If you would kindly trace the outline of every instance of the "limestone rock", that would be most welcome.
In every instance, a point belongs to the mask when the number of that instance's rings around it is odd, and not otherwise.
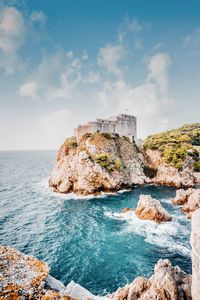
[[[0,278],[1,286],[0,295],[6,299],[20,299],[21,296],[28,299],[39,299],[40,295],[44,294],[44,290],[45,280],[49,272],[48,266],[44,263],[31,256],[25,255],[10,247],[6,247],[0,246],[0,267],[1,273]],[[37,296],[39,298],[33,298]]]
[[[175,168],[171,166],[168,166],[164,164],[161,164],[158,168],[156,177],[151,180],[151,182],[162,185],[171,186],[178,188],[185,187],[193,187],[194,185],[195,180],[194,173],[190,168],[186,168],[181,171],[179,171]]]
[[[192,299],[195,300],[199,300],[200,290],[200,208],[193,213],[192,220],[191,242],[192,248]]]
[[[152,220],[158,223],[164,221],[169,221],[173,218],[170,215],[164,208],[158,200],[154,199],[149,195],[140,195],[140,196],[135,213],[138,218],[145,220]]]
[[[182,189],[178,189],[176,192],[176,194],[175,198],[171,199],[172,203],[175,205],[184,205],[187,201],[189,196],[190,196],[194,189],[191,188],[186,190]]]
[[[154,177],[146,178],[146,182],[149,183],[153,183],[161,185],[170,186],[172,186],[178,188],[182,188],[187,187],[185,188],[193,187],[195,183],[197,183],[200,179],[198,174],[200,174],[193,171],[192,162],[191,160],[187,161],[184,165],[183,170],[180,171],[174,167],[169,165],[165,163],[161,155],[161,152],[157,150],[153,150],[149,149],[145,150],[143,148],[144,157],[144,161],[145,165],[149,167],[149,168],[153,170],[156,175],[152,176]]]
[[[193,191],[190,191],[188,197],[187,201],[184,205],[182,209],[183,211],[187,213],[189,218],[191,218],[194,211],[198,209],[199,207],[200,209],[200,189],[193,189]]]
[[[192,300],[191,293],[191,276],[182,271],[179,267],[172,267],[171,263],[167,260],[159,260],[157,264],[154,269],[154,274],[148,281],[146,278],[140,277],[136,278],[130,285],[127,285],[123,288],[118,290],[111,295],[107,295],[111,298],[115,300],[177,300]]]
[[[186,190],[181,189],[176,191],[176,195],[175,198],[171,199],[172,203],[176,205],[182,205],[182,211],[186,213],[188,218],[190,218],[191,219],[193,212],[199,208],[200,208],[200,189],[195,189],[191,188]]]
[[[77,144],[74,138],[66,140],[59,150],[57,157],[57,161],[49,181],[49,185],[55,192],[66,193],[73,192],[84,195],[93,194],[97,194],[101,192],[109,192],[116,191],[122,188],[128,188],[135,184],[143,184],[145,180],[142,161],[139,156],[137,148],[135,144],[130,142],[130,140],[124,137],[120,137],[115,134],[94,133],[89,135],[87,134],[83,136],[79,144]]]
[[[96,296],[89,292],[89,291],[78,284],[77,284],[73,281],[71,281],[66,287],[65,293],[72,299],[77,299],[84,300],[88,299],[95,300],[106,300],[106,297],[104,297]]]

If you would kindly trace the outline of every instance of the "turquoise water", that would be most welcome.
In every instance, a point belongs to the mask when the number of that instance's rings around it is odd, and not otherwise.
[[[73,280],[87,288],[93,293],[100,294],[111,292],[131,281],[137,276],[151,276],[154,265],[159,258],[169,258],[173,264],[177,264],[187,272],[191,272],[190,246],[189,242],[190,228],[190,223],[177,207],[171,205],[170,200],[175,194],[175,190],[171,188],[150,186],[138,187],[131,191],[94,199],[75,199],[70,196],[60,196],[50,191],[47,186],[47,178],[52,169],[56,153],[52,151],[29,151],[25,152],[0,152],[0,244],[11,245],[26,253],[30,253],[50,264],[52,275],[66,284]],[[125,207],[135,207],[141,193],[151,195],[162,202],[163,206],[173,215],[173,221],[159,225],[148,221],[119,219],[117,214]]]

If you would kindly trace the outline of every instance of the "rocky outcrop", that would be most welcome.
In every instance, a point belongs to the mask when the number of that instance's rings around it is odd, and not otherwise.
[[[154,275],[148,279],[141,277],[136,278],[132,283],[122,288],[119,288],[114,294],[108,295],[111,299],[118,300],[170,300],[191,300],[191,276],[182,271],[178,266],[173,267],[169,260],[159,260],[154,269]]]
[[[44,263],[31,256],[25,255],[21,253],[10,247],[6,247],[0,246],[0,266],[1,274],[0,283],[1,281],[0,290],[0,296],[4,299],[41,299],[45,294],[45,281],[48,275],[49,271],[49,267]]]
[[[184,166],[183,170],[178,170],[178,169],[165,163],[161,155],[161,151],[155,150],[147,149],[144,156],[144,161],[146,165],[151,172],[155,174],[156,175],[150,178],[147,175],[146,182],[148,183],[152,183],[160,185],[176,187],[177,188],[182,188],[184,187],[189,188],[194,186],[194,184],[198,182],[198,173],[195,173],[191,167],[190,164]],[[151,171],[153,170],[154,172]]]
[[[191,218],[194,211],[200,208],[200,189],[195,189],[189,188],[191,189],[183,190],[184,189],[177,190],[175,198],[174,198],[171,200],[173,204],[178,205],[182,205],[182,211],[186,213],[189,219],[190,218]]]
[[[163,221],[169,221],[173,218],[170,215],[164,208],[158,200],[154,199],[149,195],[140,195],[139,201],[138,202],[137,207],[135,211],[135,215],[139,218],[145,220],[152,220],[158,223],[162,222]]]
[[[192,248],[192,299],[195,300],[199,300],[200,290],[200,208],[193,213],[192,220],[191,242]]]
[[[158,167],[158,168],[156,177],[151,180],[151,182],[156,184],[168,186],[172,186],[177,188],[186,187],[193,187],[195,182],[195,179],[193,171],[190,168],[186,168],[181,171],[179,171],[175,168],[171,166],[168,166],[164,164],[163,164]]]
[[[49,185],[55,192],[66,193],[73,192],[84,195],[100,193],[101,192],[109,192],[116,191],[122,188],[129,187],[135,184],[143,184],[145,179],[143,171],[143,163],[139,156],[138,150],[135,144],[125,137],[120,137],[114,134],[93,133],[95,134],[85,134],[78,145],[75,138],[67,139],[60,149],[57,156],[57,161],[49,181]]]

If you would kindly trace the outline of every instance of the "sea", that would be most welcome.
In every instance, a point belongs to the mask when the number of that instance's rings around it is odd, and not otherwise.
[[[56,151],[1,151],[0,156],[0,244],[14,247],[23,253],[30,254],[48,263],[50,267],[50,274],[61,281],[66,285],[72,280],[80,284],[95,294],[102,295],[110,293],[132,281],[137,276],[150,277],[153,273],[154,267],[159,259],[169,259],[173,265],[178,265],[185,271],[191,274],[191,252],[190,239],[191,223],[181,211],[179,207],[171,204],[170,199],[175,196],[175,188],[150,185],[135,187],[131,190],[108,195],[103,195],[96,197],[79,197],[72,194],[64,195],[54,193],[48,186],[48,178],[55,162]],[[159,200],[172,216],[172,221],[159,224],[149,221],[143,221],[127,215],[121,217],[120,213],[125,207],[135,208],[137,204],[140,194],[147,194]]]

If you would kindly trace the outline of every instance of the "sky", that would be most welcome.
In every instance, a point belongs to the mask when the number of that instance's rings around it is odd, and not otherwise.
[[[121,113],[127,113],[137,116],[138,137],[143,138],[150,134],[180,126],[186,123],[199,122],[200,112],[200,2],[193,0],[171,0],[165,1],[153,0],[11,0],[0,0],[0,150],[57,149],[67,137],[73,135],[73,128],[87,121],[99,118],[106,118]]]

